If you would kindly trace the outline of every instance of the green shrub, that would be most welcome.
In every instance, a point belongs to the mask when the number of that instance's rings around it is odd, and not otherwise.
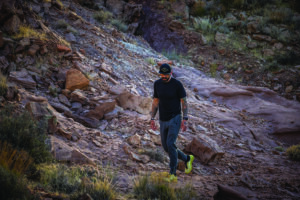
[[[12,172],[5,168],[0,165],[0,191],[0,199],[11,200],[19,199],[20,200],[25,200],[34,199],[26,186],[26,183],[24,179],[19,177]]]
[[[213,31],[213,29],[212,24],[209,18],[195,18],[194,21],[193,25],[196,31],[202,31],[203,34],[212,33]]]
[[[113,179],[108,175],[104,169],[98,169],[91,166],[75,166],[69,167],[65,165],[61,164],[56,164],[48,165],[42,164],[44,165],[39,165],[38,169],[41,175],[40,177],[40,181],[44,187],[51,191],[55,192],[59,192],[72,195],[70,196],[75,199],[87,192],[93,199],[115,199],[116,194],[111,183]],[[99,173],[101,170],[101,174]]]
[[[38,122],[35,121],[28,112],[18,113],[13,112],[17,109],[12,106],[8,106],[0,111],[0,131],[1,129],[0,140],[2,141],[6,141],[11,144],[15,148],[26,151],[33,158],[35,163],[39,163],[44,162],[51,159],[50,148],[45,142],[47,137],[46,122],[42,120]]]
[[[100,11],[96,12],[93,16],[95,20],[96,19],[98,22],[103,23],[107,21],[108,19],[112,18],[113,14],[108,11]]]
[[[183,188],[177,188],[175,189],[171,186],[172,184],[165,181],[165,179],[168,175],[168,173],[166,172],[156,173],[158,172],[153,172],[150,176],[148,175],[140,177],[134,182],[134,193],[138,200],[139,199],[153,199],[170,200],[181,199],[185,200],[192,199],[196,197],[195,192],[193,192],[191,186],[187,185]]]
[[[290,159],[297,161],[300,161],[300,144],[296,145],[294,145],[288,148],[286,151]]]
[[[4,142],[0,141],[0,166],[2,166],[12,171],[17,174],[23,174],[28,168],[31,164],[32,163],[32,159],[28,154],[27,152],[23,151],[19,151],[6,142]]]
[[[112,200],[116,199],[116,193],[113,188],[112,184],[106,179],[104,180],[97,180],[93,185],[92,183],[92,187],[88,188],[87,189],[87,193],[90,194],[93,199],[99,199]]]
[[[282,7],[275,9],[271,9],[267,7],[264,11],[264,15],[268,20],[270,22],[276,24],[286,23],[290,23],[292,20],[293,13],[291,9]]]
[[[155,60],[151,57],[149,57],[145,59],[147,63],[151,65],[155,65],[156,64]]]
[[[285,149],[281,146],[277,146],[276,148],[275,146],[275,150],[281,152],[285,151],[283,150]]]
[[[128,30],[128,26],[120,20],[116,19],[113,19],[111,22],[112,25],[116,27],[119,31],[124,32],[126,32]]]
[[[215,77],[216,75],[216,73],[218,65],[216,63],[212,63],[211,65],[210,63],[210,73],[212,77]]]
[[[61,19],[57,21],[55,25],[56,28],[62,29],[66,29],[69,25],[64,19]]]
[[[7,81],[5,76],[0,72],[0,96],[2,96],[6,95],[7,91]]]

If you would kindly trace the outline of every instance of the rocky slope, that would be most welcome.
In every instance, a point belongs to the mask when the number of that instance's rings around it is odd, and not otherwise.
[[[58,161],[64,162],[95,165],[110,165],[119,171],[116,188],[125,194],[132,192],[133,180],[139,173],[168,170],[167,156],[160,145],[159,132],[150,130],[149,123],[153,82],[158,78],[158,65],[162,62],[171,62],[150,47],[144,39],[120,32],[110,25],[98,23],[92,16],[94,11],[72,1],[58,1],[46,2],[32,1],[22,5],[20,0],[0,3],[1,16],[0,53],[1,72],[8,75],[9,87],[8,94],[0,99],[2,105],[12,101],[29,110],[38,119],[43,116],[48,116],[48,131],[51,137],[52,153]],[[236,85],[227,81],[218,81],[205,75],[188,60],[180,64],[173,61],[174,76],[182,82],[187,90],[189,107],[189,121],[188,130],[179,136],[178,147],[196,156],[193,172],[188,175],[178,171],[179,181],[176,188],[191,182],[200,199],[211,199],[218,192],[225,198],[229,198],[228,187],[243,199],[299,199],[300,195],[299,163],[289,160],[286,154],[275,149],[278,146],[287,147],[291,144],[299,143],[300,123],[299,119],[300,105],[297,101],[287,100],[269,89],[261,87]],[[37,30],[46,34],[46,39],[27,37],[16,39],[12,37],[21,25],[29,25]],[[160,162],[141,152],[145,150],[163,153],[164,161]],[[65,29],[56,25],[61,18],[67,23]],[[124,2],[129,8],[136,9],[139,5]],[[156,62],[151,64],[149,57]]]

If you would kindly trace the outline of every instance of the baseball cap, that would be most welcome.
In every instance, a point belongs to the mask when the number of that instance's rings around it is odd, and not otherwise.
[[[166,64],[162,64],[160,67],[159,73],[162,74],[167,74],[171,73],[171,68],[168,64],[164,63]]]

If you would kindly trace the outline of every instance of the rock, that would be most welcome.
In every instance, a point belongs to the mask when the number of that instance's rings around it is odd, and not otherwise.
[[[77,111],[77,110],[82,108],[82,104],[78,102],[73,102],[71,105],[71,110],[73,111]]]
[[[66,39],[68,42],[75,43],[77,40],[73,33],[69,32],[71,33],[66,34]]]
[[[131,24],[136,23],[138,25],[137,21],[138,22],[141,15],[142,9],[142,4],[136,4],[129,3],[125,4],[123,12],[123,20],[129,24]]]
[[[71,69],[67,71],[66,78],[66,89],[73,91],[76,89],[83,89],[89,86],[89,80],[79,71],[75,69]]]
[[[227,41],[225,40],[229,37],[228,36],[227,34],[222,34],[224,33],[217,32],[215,35],[215,41],[218,42],[222,42]]]
[[[214,200],[246,200],[249,198],[247,198],[238,192],[226,186],[218,184],[218,191],[214,196]]]
[[[128,109],[136,111],[142,114],[149,114],[152,104],[152,99],[150,98],[139,96],[134,95],[128,92],[126,92],[117,96],[116,100],[118,105],[124,109]]]
[[[82,104],[83,105],[85,105],[89,103],[89,100],[81,90],[77,89],[76,89],[71,93],[70,97],[70,101],[73,102],[78,102]]]
[[[65,141],[59,140],[59,139],[52,136],[50,136],[51,140],[51,148],[52,146],[51,152],[54,156],[55,159],[60,162],[72,163],[79,164],[86,164],[95,165],[95,163],[88,157],[84,154],[79,151],[78,149],[71,147],[64,142]]]
[[[14,71],[10,73],[9,77],[9,81],[11,81],[23,86],[24,88],[29,89],[35,89],[36,87],[36,83],[28,73],[26,69],[21,70],[23,71]]]
[[[272,41],[272,38],[270,36],[255,34],[253,34],[252,38],[255,40],[261,41],[265,41],[270,42]]]
[[[21,23],[21,22],[18,16],[16,15],[14,15],[4,23],[3,30],[4,30],[10,34],[16,34],[19,30]]]
[[[202,137],[192,139],[192,142],[187,145],[184,150],[187,152],[189,152],[196,156],[202,163],[207,164],[212,161],[216,160],[220,158],[225,154],[221,148],[217,145],[217,143],[208,137],[203,135],[200,136]]]
[[[248,34],[257,33],[258,31],[259,23],[255,21],[251,21],[253,22],[249,22],[247,25],[247,32]]]
[[[72,133],[68,131],[66,127],[65,127],[63,123],[62,123],[58,125],[57,128],[57,134],[60,135],[69,140],[71,140],[72,136]]]
[[[41,10],[41,6],[38,4],[31,4],[30,6],[35,13],[39,14]]]
[[[137,134],[134,135],[129,137],[128,140],[127,140],[129,144],[135,147],[136,147],[140,146],[141,142],[141,136]]]
[[[229,80],[231,78],[230,75],[231,74],[225,73],[223,76],[223,77],[225,80]]]
[[[124,111],[123,110],[121,107],[117,106],[116,106],[114,110],[105,114],[104,115],[104,119],[107,120],[111,120],[118,117],[120,112]]]
[[[70,112],[70,109],[62,104],[61,104],[57,102],[49,101],[49,104],[56,110],[61,113],[68,112]]]
[[[290,85],[286,87],[285,92],[288,93],[292,92],[293,88],[293,87],[294,86]]]
[[[116,102],[114,99],[113,101],[109,101],[101,103],[101,104],[94,109],[88,112],[88,115],[87,113],[86,117],[91,118],[93,118],[99,120],[103,119],[103,117],[105,114],[110,112],[114,110],[116,103]]]
[[[8,70],[7,69],[9,65],[9,63],[5,56],[0,56],[0,71],[4,72]]]
[[[262,52],[263,56],[266,57],[271,57],[275,55],[273,54],[275,54],[273,50],[269,49],[263,49]]]
[[[22,39],[21,39],[19,43],[20,43],[21,46],[25,47],[30,45],[30,39],[28,38],[24,38]]]
[[[48,107],[51,106],[46,102],[28,102],[25,106],[25,107],[32,115],[37,121],[44,120],[46,120],[48,125],[47,131],[52,134],[56,132],[57,128],[57,119],[56,117]]]
[[[68,107],[71,107],[71,104],[66,96],[62,94],[59,94],[58,98],[61,103]]]
[[[111,89],[110,87],[108,92],[111,94],[115,95],[119,95],[126,92],[126,88],[125,87],[120,85],[115,85],[117,86],[112,86]]]
[[[30,56],[35,56],[37,51],[40,49],[40,46],[35,44],[33,45],[29,48],[28,53]]]
[[[184,30],[185,29],[184,25],[180,22],[176,20],[173,20],[169,23],[168,28],[173,31]]]
[[[247,42],[247,46],[246,44],[247,48],[252,49],[257,48],[257,46],[258,46],[256,42],[249,42],[248,44]]]
[[[57,50],[60,52],[71,52],[71,49],[70,48],[63,45],[57,45]]]
[[[279,50],[283,48],[283,44],[281,43],[275,43],[273,46],[274,48]]]
[[[162,61],[158,61],[157,64],[159,66],[161,66],[163,64],[169,64],[170,66],[173,65],[173,61],[169,60],[160,60]]]
[[[65,116],[72,118],[75,121],[87,127],[94,128],[98,128],[100,126],[100,122],[98,120],[91,118],[89,118],[81,116],[74,114],[73,114],[70,112],[64,112]]]
[[[127,145],[124,145],[123,148],[124,151],[132,160],[140,162],[147,163],[150,161],[150,157],[146,155],[139,155],[133,152],[131,148]]]
[[[126,3],[124,1],[114,0],[109,0],[111,1],[106,1],[106,7],[115,15],[119,17],[121,17],[124,9],[124,7]]]

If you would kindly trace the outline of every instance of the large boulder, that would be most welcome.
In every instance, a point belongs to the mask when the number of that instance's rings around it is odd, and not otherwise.
[[[36,83],[31,76],[27,71],[28,70],[24,69],[21,71],[15,71],[11,72],[8,79],[9,81],[17,83],[17,84],[22,86],[27,89],[35,89],[36,87]]]
[[[116,102],[114,99],[113,101],[109,101],[101,103],[101,104],[94,109],[87,113],[86,117],[91,118],[98,119],[96,120],[101,120],[104,116],[106,114],[114,110],[116,103]]]
[[[63,141],[59,139],[52,136],[51,137],[51,148],[52,146],[51,152],[54,156],[55,159],[60,162],[70,163],[81,164],[86,164],[95,165],[95,163],[87,156],[83,153],[79,151],[79,150],[68,145]]]
[[[83,89],[89,86],[89,81],[79,70],[73,69],[71,69],[67,71],[66,78],[66,89],[73,91],[76,89]]]
[[[202,135],[197,138],[198,139],[194,138],[192,141],[192,142],[185,147],[184,151],[189,152],[196,156],[202,163],[207,164],[210,162],[220,158],[225,154],[223,150],[219,147],[215,141],[204,135]]]
[[[48,107],[51,106],[46,102],[34,102],[30,101],[32,102],[28,102],[25,107],[37,121],[44,120],[46,121],[48,125],[47,129],[48,133],[54,134],[57,130],[57,119],[55,115],[53,113]]]
[[[149,114],[150,110],[151,110],[152,100],[153,99],[145,97],[134,95],[128,92],[126,92],[117,96],[116,100],[118,105],[124,109],[128,109],[136,111],[139,113],[144,114]]]

